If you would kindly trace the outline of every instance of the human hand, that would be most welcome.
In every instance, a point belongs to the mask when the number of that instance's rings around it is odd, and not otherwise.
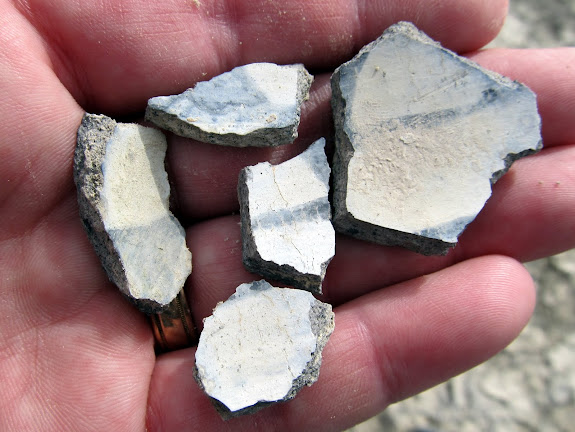
[[[545,148],[540,154],[518,161],[495,187],[493,197],[461,238],[457,248],[444,257],[425,257],[400,249],[377,246],[341,236],[324,284],[324,299],[336,306],[336,329],[326,347],[319,381],[289,402],[223,423],[192,378],[193,348],[154,356],[152,332],[145,317],[129,304],[108,281],[81,226],[72,177],[72,160],[76,131],[84,110],[111,115],[122,120],[138,120],[149,97],[177,92],[238,65],[255,61],[302,62],[312,71],[331,71],[394,22],[408,19],[446,47],[463,53],[475,51],[493,38],[503,20],[506,1],[428,2],[422,0],[355,2],[169,0],[162,2],[79,2],[59,0],[0,1],[0,339],[0,429],[5,430],[310,430],[341,430],[375,414],[389,404],[430,387],[491,357],[516,336],[531,315],[535,296],[531,279],[517,260],[529,260],[575,247],[575,187],[573,183],[575,79],[573,50],[520,51],[500,50],[470,54],[479,63],[525,83],[538,93]],[[304,106],[299,138],[294,144],[272,149],[237,149],[220,147],[169,136],[168,163],[176,211],[187,229],[194,267],[186,288],[196,324],[241,283],[259,279],[242,269],[236,191],[238,170],[266,159],[274,163],[290,158],[330,131],[329,74],[317,74],[310,100]]]

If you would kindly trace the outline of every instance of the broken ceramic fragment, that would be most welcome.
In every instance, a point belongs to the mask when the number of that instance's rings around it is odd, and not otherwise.
[[[238,184],[238,193],[240,204],[244,266],[250,271],[298,288],[320,293],[327,266],[335,253],[335,232],[330,220],[331,214],[328,198],[330,170],[324,150],[326,140],[321,138],[300,155],[278,165],[272,165],[267,162],[244,168],[240,174]]]
[[[323,349],[334,329],[334,316],[331,306],[315,299],[309,292],[293,289],[272,287],[267,281],[263,280],[240,285],[229,299],[217,305],[212,315],[205,320],[195,357],[196,361],[195,377],[203,390],[211,397],[218,412],[226,419],[240,415],[252,413],[272,403],[291,400],[302,387],[312,385],[318,378]]]
[[[164,165],[166,142],[164,135],[157,130],[133,124],[121,124],[106,116],[85,114],[78,132],[74,161],[74,179],[77,187],[80,215],[89,237],[111,281],[145,313],[158,313],[175,298],[191,271],[191,255],[185,244],[185,231],[168,209],[169,185]]]
[[[179,95],[154,97],[149,100],[146,112],[146,119],[178,135],[209,143],[239,147],[254,146],[258,147],[273,146],[289,143],[295,140],[300,119],[300,106],[307,97],[313,79],[301,64],[284,66],[268,63],[255,63],[239,67],[201,83]]]
[[[400,23],[389,28],[380,38],[363,48],[357,56],[337,69],[332,78],[334,120],[336,129],[336,152],[334,160],[334,224],[337,230],[359,238],[387,245],[399,245],[424,254],[443,254],[456,244],[458,236],[480,211],[491,194],[491,185],[507,171],[514,160],[537,151],[541,148],[540,123],[534,94],[526,87],[488,70],[443,48],[409,23]]]

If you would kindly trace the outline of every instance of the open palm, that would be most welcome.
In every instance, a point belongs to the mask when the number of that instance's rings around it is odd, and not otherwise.
[[[329,72],[394,22],[408,19],[449,48],[464,53],[474,52],[496,35],[507,9],[505,0],[473,1],[378,0],[369,2],[342,0],[166,0],[158,3],[141,0],[0,0],[0,378],[0,430],[108,431],[175,430],[340,430],[377,413],[389,404],[430,387],[489,358],[512,340],[526,323],[534,305],[534,291],[530,277],[517,260],[529,260],[575,247],[575,147],[575,101],[575,52],[569,49],[542,51],[484,51],[470,56],[489,68],[523,81],[538,93],[545,148],[540,154],[517,162],[495,188],[491,201],[462,237],[457,248],[444,257],[424,257],[396,248],[380,247],[340,236],[324,285],[324,299],[336,306],[336,330],[325,350],[320,380],[291,402],[268,408],[254,415],[223,422],[192,379],[193,348],[154,356],[152,333],[146,318],[128,303],[108,281],[81,227],[72,177],[72,160],[76,131],[85,110],[126,121],[139,120],[149,97],[179,92],[238,65],[258,61],[302,63],[317,74],[310,99],[304,106],[298,141],[276,149],[241,149],[216,147],[169,135],[168,168],[172,184],[174,209],[186,228],[195,268],[185,287],[197,325],[241,283],[258,278],[242,269],[236,194],[237,174],[242,167],[266,160],[276,163],[294,156],[317,138],[331,134]]]

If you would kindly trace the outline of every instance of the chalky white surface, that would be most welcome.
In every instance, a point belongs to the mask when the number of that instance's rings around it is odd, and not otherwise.
[[[133,124],[118,124],[111,139],[106,146],[106,154],[102,166],[104,181],[101,193],[102,206],[101,211],[107,229],[119,229],[148,224],[165,217],[168,211],[168,200],[170,190],[166,172],[164,168],[164,161],[167,145],[162,133],[154,129],[146,128]]]
[[[106,155],[102,167],[104,179],[101,195],[101,213],[106,229],[113,241],[123,265],[127,281],[127,294],[137,299],[142,298],[150,299],[162,305],[168,305],[181,289],[186,279],[191,272],[191,254],[186,247],[184,230],[170,212],[168,202],[170,189],[164,163],[167,146],[164,135],[156,130],[132,124],[118,124],[112,138],[106,146]]]
[[[247,200],[248,211],[243,211],[245,203],[242,207],[242,227],[247,229],[253,239],[254,247],[244,247],[244,257],[248,256],[254,261],[250,269],[270,278],[293,284],[296,288],[309,289],[316,292],[321,292],[321,281],[325,275],[327,265],[335,253],[335,231],[331,223],[331,211],[328,199],[330,170],[324,150],[326,140],[321,138],[300,155],[278,165],[272,165],[266,162],[245,168],[245,175],[240,176],[240,182],[243,178],[248,191],[247,196],[240,195],[240,202]],[[270,264],[274,266],[271,273],[267,271]]]
[[[293,65],[281,66],[269,63],[254,63],[239,67],[215,77],[208,81],[200,82],[195,86],[178,95],[155,97],[149,100],[147,118],[160,126],[180,135],[216,144],[236,146],[253,146],[276,145],[288,143],[296,139],[300,116],[300,105],[307,96],[312,79],[302,65]]]
[[[272,402],[282,400],[290,392],[294,380],[301,375],[316,349],[316,337],[312,331],[309,314],[316,299],[307,291],[272,287],[263,280],[252,284],[243,284],[238,287],[235,294],[215,308],[213,314],[205,320],[196,355],[196,365],[199,377],[206,393],[221,402],[231,411],[236,411],[252,406],[259,402]]]
[[[339,160],[343,164],[335,181],[335,225],[345,225],[344,231],[370,231],[369,225],[436,240],[453,245],[467,224],[473,220],[491,194],[491,182],[508,168],[506,157],[534,151],[540,148],[540,123],[534,94],[526,87],[485,69],[441,47],[409,23],[400,23],[387,30],[382,37],[365,47],[354,59],[338,68],[332,80],[338,102],[334,102],[337,133],[336,142]]]

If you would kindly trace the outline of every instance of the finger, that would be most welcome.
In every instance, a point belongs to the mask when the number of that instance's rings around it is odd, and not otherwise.
[[[380,286],[402,281],[446,267],[452,263],[487,254],[503,254],[522,261],[529,261],[564,251],[575,247],[575,168],[572,163],[575,157],[575,147],[562,147],[543,151],[536,157],[529,157],[516,162],[511,169],[496,185],[492,196],[478,216],[468,227],[459,240],[458,246],[445,257],[426,257],[398,248],[380,247],[347,238],[338,238],[336,255],[330,264],[323,286],[326,296],[336,304],[375,289]],[[351,293],[344,287],[355,286],[355,293]]]
[[[324,293],[330,301],[337,304],[380,287],[410,279],[445,267],[457,262],[482,255],[495,254],[507,255],[521,261],[529,261],[561,252],[575,247],[575,168],[572,163],[575,157],[575,147],[562,147],[543,151],[536,157],[529,157],[516,162],[511,169],[495,186],[493,194],[477,217],[468,227],[460,238],[457,246],[445,256],[427,257],[398,248],[383,247],[344,237],[338,238],[336,255],[330,264],[323,286]],[[355,290],[346,290],[345,286],[353,286]]]
[[[192,378],[193,350],[180,351],[159,358],[153,376],[149,403],[148,430],[181,430],[191,425],[202,430],[341,430],[372,416],[392,403],[431,387],[484,361],[507,345],[519,332],[528,320],[534,306],[534,291],[531,278],[521,265],[508,258],[492,256],[468,261],[434,274],[376,292],[336,309],[336,328],[324,351],[319,381],[309,389],[304,389],[293,401],[267,408],[253,415],[222,422]]]
[[[379,36],[387,26],[401,20],[412,21],[434,38],[456,51],[471,51],[479,48],[495,37],[503,22],[507,8],[506,0],[470,0],[465,2],[445,0],[431,4],[424,0],[382,0],[366,2],[341,0],[314,2],[295,0],[281,2],[204,0],[149,2],[133,0],[113,4],[98,2],[75,2],[54,0],[33,2],[32,6],[22,11],[34,24],[43,37],[57,45],[51,53],[57,71],[75,97],[87,110],[123,113],[143,108],[148,97],[179,92],[197,82],[226,71],[239,64],[261,61],[284,63],[302,62],[313,68],[332,68],[352,56],[361,46]]]
[[[239,284],[261,279],[257,276],[246,271],[243,266],[241,236],[238,216],[228,216],[196,224],[187,230],[187,237],[186,241],[192,254],[193,270],[186,283],[186,291],[196,326],[201,330],[203,326],[203,319],[210,315],[217,302],[224,300],[231,295]]]
[[[328,267],[326,277],[323,283],[323,295],[319,298],[334,305],[338,305],[380,288],[439,270],[453,263],[452,257],[428,257],[399,248],[385,247],[339,235],[336,242],[336,254]],[[187,242],[193,255],[193,270],[186,284],[186,289],[196,324],[201,331],[203,327],[202,320],[212,313],[213,305],[232,294],[239,284],[261,279],[261,275],[248,272],[243,265],[242,254],[241,233],[238,216],[229,216],[201,223],[188,229]]]
[[[375,244],[353,239],[338,234],[336,244],[336,254],[328,267],[326,277],[323,283],[323,295],[321,299],[335,305],[341,304],[374,290],[439,270],[455,262],[451,257],[428,257],[399,248],[383,247]],[[188,229],[187,241],[193,256],[193,270],[186,284],[186,288],[195,321],[200,330],[203,328],[202,320],[211,314],[215,304],[231,295],[239,284],[261,279],[263,277],[247,271],[243,265],[242,252],[241,233],[238,216],[229,216],[201,223]]]
[[[575,66],[575,48],[556,48],[554,49],[524,50],[498,49],[481,51],[472,55],[471,59],[490,69],[523,83],[529,87],[537,94],[539,111],[542,118],[542,133],[545,147],[557,145],[575,143]]]
[[[340,304],[376,289],[433,272],[460,261],[487,254],[503,254],[522,261],[528,261],[560,252],[575,247],[575,167],[572,163],[575,158],[575,147],[559,147],[544,150],[536,157],[531,156],[516,162],[508,173],[495,186],[493,195],[484,208],[460,238],[458,246],[446,256],[428,257],[396,247],[385,247],[339,235],[336,244],[336,254],[329,265],[323,285],[324,299],[334,304]],[[259,276],[248,273],[243,267],[241,255],[241,236],[238,216],[229,216],[195,225],[188,230],[188,243],[193,253],[194,269],[190,278],[191,297],[200,300],[195,316],[204,317],[211,313],[211,308],[202,309],[202,305],[223,297],[219,290],[230,294],[238,283],[259,279]]]
[[[575,146],[563,146],[544,150],[536,156],[523,159],[515,163],[511,170],[497,183],[492,196],[482,211],[461,237],[461,246],[457,252],[463,258],[488,253],[498,253],[512,256],[521,261],[529,261],[561,252],[575,247],[575,167],[572,162],[575,158]]]

